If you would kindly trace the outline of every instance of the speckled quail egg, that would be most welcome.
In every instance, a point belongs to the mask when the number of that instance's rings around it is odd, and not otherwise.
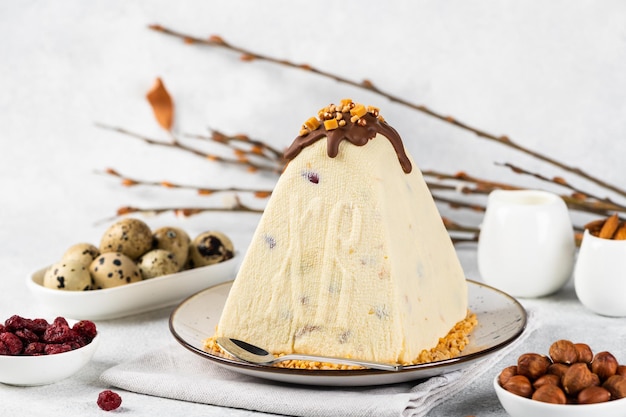
[[[230,239],[223,233],[215,231],[208,231],[202,233],[195,238],[190,246],[188,264],[188,268],[196,268],[221,262],[229,259],[234,256],[234,248]]]
[[[143,254],[152,249],[152,233],[148,225],[139,219],[131,218],[125,218],[111,225],[105,232],[101,239],[99,248],[101,253],[117,252],[122,253],[132,259],[136,259]]]
[[[90,243],[77,243],[68,248],[60,260],[73,260],[78,261],[87,268],[94,259],[100,255],[100,251],[97,247]]]
[[[141,273],[135,262],[127,256],[118,252],[108,252],[102,254],[90,263],[89,270],[93,279],[95,289],[102,289],[115,287],[143,280],[142,279]]]
[[[170,274],[178,272],[181,269],[177,261],[175,256],[172,252],[162,249],[153,249],[143,255],[136,261],[142,275],[143,279],[147,279]]]
[[[157,249],[163,249],[172,253],[174,256],[181,270],[187,260],[191,240],[188,234],[182,229],[174,227],[162,227],[154,231],[153,235],[154,241],[154,247]]]
[[[81,261],[73,260],[62,260],[50,266],[46,271],[44,275],[43,282],[44,287],[61,290],[70,291],[84,291],[92,289],[92,279],[88,269]]]

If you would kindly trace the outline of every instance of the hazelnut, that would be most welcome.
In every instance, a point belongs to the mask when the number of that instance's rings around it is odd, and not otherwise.
[[[546,356],[535,353],[528,353],[521,355],[518,359],[517,368],[518,374],[525,376],[531,380],[535,380],[546,373],[551,363],[550,359]]]
[[[626,377],[619,375],[613,375],[606,380],[602,387],[609,391],[613,400],[617,399],[626,398]]]
[[[619,365],[616,372],[617,375],[625,376],[626,378],[626,365]]]
[[[578,353],[575,346],[571,341],[567,340],[558,340],[551,345],[549,349],[549,355],[554,363],[558,363],[571,364],[577,362],[578,357]]]
[[[506,383],[502,387],[506,390],[514,394],[524,397],[529,398],[532,396],[533,390],[532,386],[528,378],[522,375],[516,375],[511,377],[510,377]]]
[[[582,343],[575,343],[574,345],[577,352],[577,358],[576,362],[583,362],[589,364],[590,364],[593,358],[593,353],[591,349],[588,344]]]
[[[607,379],[611,376],[616,374],[618,366],[618,362],[616,358],[609,352],[600,352],[595,355],[591,364],[591,368],[592,372],[598,375],[602,381]]]
[[[561,382],[561,378],[559,376],[552,374],[545,374],[533,382],[533,388],[537,389],[545,385],[551,385],[560,386]]]
[[[564,364],[558,363],[549,366],[547,373],[556,375],[560,378],[562,378],[565,373],[569,368],[569,366]]]
[[[576,363],[571,365],[562,378],[562,384],[566,393],[570,395],[575,395],[587,387],[595,385],[599,385],[599,379],[597,375],[593,374],[585,363]]]
[[[611,395],[609,391],[603,387],[595,386],[591,386],[584,389],[578,393],[577,400],[578,404],[592,404],[604,402],[611,400]]]
[[[541,387],[534,392],[532,396],[533,400],[549,403],[558,404],[565,404],[567,400],[565,394],[560,388],[555,385],[548,384]]]
[[[508,367],[503,369],[499,375],[498,380],[499,383],[502,387],[507,382],[510,377],[517,375],[517,366],[510,366]]]

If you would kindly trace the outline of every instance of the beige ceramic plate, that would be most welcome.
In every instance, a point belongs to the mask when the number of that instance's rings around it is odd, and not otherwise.
[[[170,319],[170,329],[175,338],[185,347],[195,353],[212,361],[216,364],[240,373],[267,379],[284,382],[311,385],[344,386],[360,386],[389,384],[423,379],[464,368],[511,343],[521,335],[526,326],[527,316],[523,307],[512,297],[492,287],[469,280],[469,308],[478,316],[478,325],[473,331],[470,343],[460,357],[431,363],[409,366],[400,371],[381,371],[368,369],[358,370],[300,370],[256,365],[229,359],[204,351],[202,341],[213,334],[232,283],[224,283],[202,291],[183,301],[172,313]]]

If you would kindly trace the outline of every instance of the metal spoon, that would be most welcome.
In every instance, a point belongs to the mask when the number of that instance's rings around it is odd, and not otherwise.
[[[216,340],[217,344],[226,352],[239,359],[246,362],[263,365],[271,365],[280,362],[290,360],[302,360],[322,362],[344,365],[354,365],[374,369],[390,371],[398,371],[402,369],[402,365],[396,365],[343,358],[328,357],[300,354],[290,354],[278,357],[259,347],[240,340],[226,337],[218,337]]]

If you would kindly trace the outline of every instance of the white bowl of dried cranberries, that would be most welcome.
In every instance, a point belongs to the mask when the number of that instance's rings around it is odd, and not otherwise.
[[[50,322],[43,318],[30,319],[15,315],[0,324],[0,383],[23,386],[31,386],[51,384],[73,375],[90,361],[98,346],[100,337],[94,323],[88,320],[74,321],[69,321],[62,317],[58,317]]]
[[[550,346],[548,355],[533,353],[525,353],[518,357],[517,364],[504,368],[495,378],[493,383],[496,394],[502,405],[510,416],[515,417],[529,416],[538,417],[590,417],[594,416],[615,417],[626,415],[626,366],[620,364],[617,358],[607,351],[598,352],[594,354],[589,346],[583,343],[573,343],[567,340],[558,340]]]

